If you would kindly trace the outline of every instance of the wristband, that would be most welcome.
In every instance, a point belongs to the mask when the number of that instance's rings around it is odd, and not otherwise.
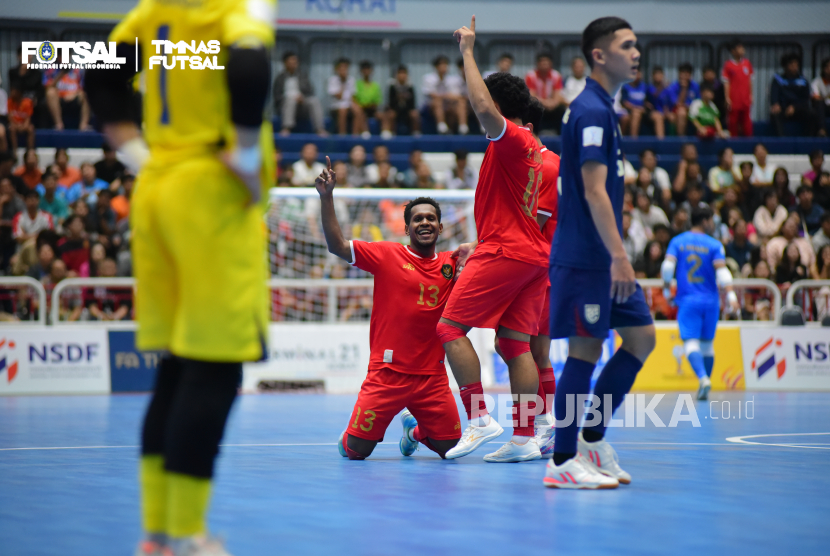
[[[242,172],[249,173],[255,173],[259,170],[261,162],[261,151],[258,145],[256,145],[246,148],[236,147],[233,153],[233,157],[237,166]]]
[[[738,301],[737,295],[736,295],[734,291],[728,291],[726,296],[728,301],[731,303],[737,303]]]
[[[124,164],[135,173],[138,173],[150,156],[149,148],[142,137],[136,137],[122,144],[119,151],[122,156]]]

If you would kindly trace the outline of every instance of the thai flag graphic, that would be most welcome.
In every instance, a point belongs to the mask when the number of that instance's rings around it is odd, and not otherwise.
[[[5,354],[0,357],[0,374],[8,368],[7,380],[10,384],[17,375],[18,369],[18,363],[16,360],[9,363]],[[0,349],[6,347],[6,339],[0,339]],[[13,349],[15,345],[14,341],[8,341],[8,348]]]
[[[756,352],[751,365],[753,370],[757,369],[759,379],[771,369],[775,367],[777,374],[778,380],[786,373],[786,359],[782,358],[776,362],[776,357],[775,348],[782,346],[782,340],[771,337],[760,346]],[[765,352],[770,349],[769,357]]]

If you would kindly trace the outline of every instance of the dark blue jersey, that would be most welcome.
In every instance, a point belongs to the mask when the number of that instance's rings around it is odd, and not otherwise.
[[[620,135],[612,99],[604,89],[594,80],[588,77],[585,89],[571,104],[563,117],[559,196],[559,218],[551,252],[551,264],[569,267],[610,271],[611,258],[594,224],[586,198],[582,174],[582,165],[589,161],[596,161],[608,167],[606,189],[612,205],[618,230],[622,234],[621,226],[624,191],[624,168],[620,144]]]

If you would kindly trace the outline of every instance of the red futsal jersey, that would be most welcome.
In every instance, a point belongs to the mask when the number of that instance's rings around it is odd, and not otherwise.
[[[548,217],[548,218],[541,230],[543,236],[546,242],[549,253],[557,223],[558,213],[558,186],[560,157],[545,147],[541,147],[541,151],[543,160],[543,180],[539,192],[538,213]]]
[[[482,163],[478,185],[476,189],[474,213],[479,242],[476,253],[501,253],[506,257],[535,265],[547,267],[550,243],[546,242],[540,231],[536,220],[539,190],[543,180],[542,156],[538,145],[528,128],[519,126],[505,119],[505,128],[497,138],[491,138]]]
[[[751,78],[753,74],[753,68],[748,59],[743,58],[737,62],[733,59],[727,60],[724,64],[721,77],[724,82],[730,83],[730,98],[733,110],[739,110],[751,107]]]
[[[373,305],[370,324],[370,357],[369,370],[385,368],[404,373],[432,375],[445,374],[445,352],[435,330],[454,285],[456,262],[449,251],[437,253],[432,259],[421,258],[408,247],[394,242],[373,242],[351,241],[353,265],[374,275]]]

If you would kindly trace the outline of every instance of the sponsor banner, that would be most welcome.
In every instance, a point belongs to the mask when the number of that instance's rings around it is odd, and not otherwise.
[[[139,351],[135,345],[135,330],[110,330],[108,333],[112,392],[148,392],[153,390],[158,366],[162,353],[158,351]]]
[[[64,328],[3,328],[0,332],[0,395],[35,394],[110,393],[109,357],[107,337],[105,329],[86,328],[71,330]]]
[[[632,389],[636,391],[696,391],[700,382],[685,357],[684,347],[677,325],[673,324],[658,324],[656,332],[656,347],[639,373]],[[712,374],[712,390],[745,390],[744,367],[741,350],[741,330],[736,326],[719,326],[714,340],[715,364]]]
[[[744,364],[746,371],[746,390],[811,390],[830,391],[830,332],[827,328],[783,327],[767,329],[748,328],[741,331]]]
[[[325,380],[326,391],[330,393],[357,392],[366,375],[370,356],[368,323],[352,324],[326,324],[277,323],[269,325],[269,358],[265,362],[244,364],[242,390],[249,392],[257,391],[260,381],[277,380]]]

